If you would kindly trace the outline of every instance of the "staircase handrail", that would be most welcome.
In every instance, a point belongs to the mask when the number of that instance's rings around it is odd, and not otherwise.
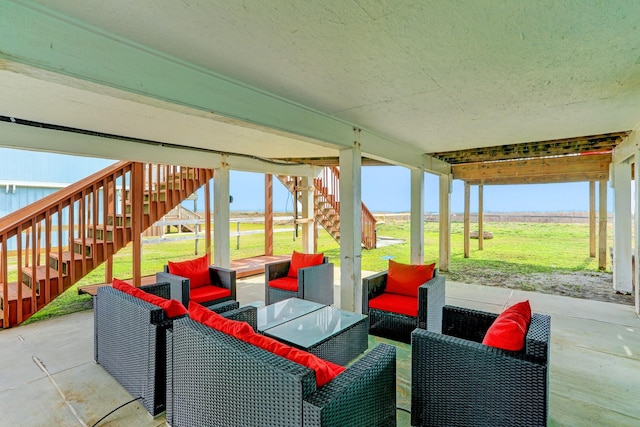
[[[0,236],[12,237],[16,235],[20,226],[26,223],[31,223],[34,216],[38,222],[44,214],[49,210],[60,206],[64,208],[70,205],[71,200],[76,200],[81,197],[81,193],[87,188],[97,184],[104,180],[105,176],[112,175],[131,166],[134,163],[130,161],[119,161],[85,178],[40,199],[20,209],[8,214],[0,219]]]

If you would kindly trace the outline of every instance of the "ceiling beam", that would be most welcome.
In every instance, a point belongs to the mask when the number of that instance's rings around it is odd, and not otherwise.
[[[93,90],[100,86],[138,95],[136,101],[140,102],[139,98],[167,102],[209,114],[211,120],[219,120],[227,123],[232,122],[240,126],[266,128],[275,134],[284,132],[304,140],[338,149],[351,148],[354,140],[354,125],[233,80],[130,41],[121,39],[98,28],[70,19],[40,5],[1,1],[0,6],[0,59],[6,60],[1,66],[6,66],[7,62],[22,64],[22,69],[15,67],[14,71],[35,76],[34,70],[43,70],[68,77],[65,84],[73,85],[83,81],[92,83],[89,87]],[[359,142],[363,154],[409,167],[423,168],[422,152],[399,141],[390,140],[363,129]],[[45,73],[39,78],[47,78]]]
[[[170,163],[185,166],[208,168],[218,168],[225,162],[231,169],[252,172],[300,176],[317,175],[319,170],[317,166],[298,164],[289,165],[277,162],[272,162],[245,156],[218,153],[200,149],[197,150],[147,142],[135,142],[128,140],[91,135],[24,125],[4,121],[0,121],[0,146],[11,148],[24,149],[90,157],[166,164],[168,158],[172,159]]]
[[[535,159],[502,161],[453,165],[452,169],[454,179],[459,179],[471,184],[486,184],[490,185],[507,184],[525,184],[575,182],[608,180],[611,154],[595,154],[593,155],[584,155],[555,157]]]

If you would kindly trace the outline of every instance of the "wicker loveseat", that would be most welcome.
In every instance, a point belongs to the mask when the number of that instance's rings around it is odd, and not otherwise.
[[[313,370],[186,317],[175,321],[172,329],[168,331],[168,347],[171,352],[168,379],[172,384],[167,403],[167,423],[175,427],[208,425],[225,426],[346,426],[396,426],[395,404],[396,400],[395,381],[395,347],[380,344],[332,380],[318,388]]]
[[[141,402],[150,415],[155,416],[165,411],[166,393],[166,330],[170,328],[174,320],[169,318],[162,308],[111,287],[105,286],[99,288],[94,300],[94,360],[115,378],[132,396],[141,398]],[[235,319],[245,319],[252,314],[246,314],[248,309],[238,309],[237,301],[227,301],[207,308]],[[167,282],[138,288],[164,298],[170,297],[170,286]],[[256,317],[254,307],[252,318]]]
[[[291,261],[282,261],[266,264],[265,269],[265,303],[268,305],[290,298],[297,298],[317,302],[326,305],[332,305],[334,301],[334,265],[328,261],[327,257],[322,256],[322,264],[310,266],[297,269],[297,275],[293,276],[288,273],[296,255],[304,256],[308,254],[296,254],[295,251]],[[274,286],[276,280],[288,280],[294,282],[295,286],[283,288]]]
[[[481,344],[485,333],[498,315],[459,307],[445,306],[443,310],[442,334],[419,329],[412,332],[412,387],[411,426],[547,426],[548,402],[550,327],[550,316],[533,313],[525,338],[525,348],[520,351],[508,351]]]
[[[417,327],[439,333],[441,329],[442,317],[442,308],[445,303],[445,277],[438,274],[438,270],[434,268],[433,278],[425,283],[418,287],[418,311],[416,317],[409,315],[370,307],[369,301],[384,294],[386,290],[388,276],[387,271],[381,272],[362,279],[362,313],[369,315],[369,333],[410,344],[412,331]]]

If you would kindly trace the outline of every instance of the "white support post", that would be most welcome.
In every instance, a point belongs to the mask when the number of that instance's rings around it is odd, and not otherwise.
[[[226,162],[222,162],[221,166],[214,169],[214,255],[213,264],[219,267],[229,268],[230,264],[230,235],[229,231],[230,211],[230,179],[229,168]]]
[[[442,271],[449,271],[450,253],[450,203],[451,183],[452,179],[451,175],[440,175],[439,186],[439,220],[440,224],[439,231],[439,238],[440,242],[439,251],[440,252],[439,259],[440,265],[439,269]]]
[[[340,306],[343,310],[358,312],[362,311],[361,255],[361,167],[361,154],[360,143],[356,141],[351,149],[341,150],[339,155],[340,175],[339,189],[340,193],[340,226],[341,230],[340,241],[340,255],[341,259],[340,272]],[[356,139],[359,139],[359,131],[356,131]]]
[[[640,314],[640,269],[638,265],[638,256],[640,252],[638,248],[640,248],[640,199],[640,172],[638,168],[640,161],[640,148],[637,148],[635,155],[635,169],[634,167],[635,175],[635,204],[634,208],[635,216],[634,214],[635,242],[635,263],[633,272],[635,291],[635,310],[636,314]]]
[[[411,221],[410,226],[411,263],[419,265],[424,264],[424,171],[412,168],[411,173],[411,212],[410,217]]]
[[[616,291],[629,294],[632,290],[632,276],[631,213],[631,167],[629,159],[614,164],[614,240],[613,269],[613,286]]]
[[[302,223],[302,248],[304,253],[314,253],[315,227],[314,202],[314,197],[313,176],[303,176],[301,182],[301,212],[303,220]]]

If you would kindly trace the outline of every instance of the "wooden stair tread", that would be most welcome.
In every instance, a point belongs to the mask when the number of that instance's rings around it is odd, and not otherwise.
[[[68,251],[63,251],[62,254],[62,259],[61,257],[62,262],[71,261],[71,256],[72,252]],[[58,260],[58,252],[50,252],[49,257],[53,259]],[[83,259],[82,258],[81,254],[74,253],[74,261],[80,261]],[[91,259],[92,257],[87,255],[86,259]]]
[[[18,282],[10,282],[8,285],[8,298],[6,298],[6,302],[15,301],[18,299]],[[22,283],[22,295],[23,299],[30,299],[32,294],[32,289]],[[0,284],[0,295],[2,295],[2,284]]]
[[[46,270],[49,269],[50,278],[58,278],[58,271],[50,267],[41,265],[36,267],[36,280],[40,279],[44,280],[46,277]],[[32,267],[22,267],[22,272],[31,276],[32,272],[33,272]]]

